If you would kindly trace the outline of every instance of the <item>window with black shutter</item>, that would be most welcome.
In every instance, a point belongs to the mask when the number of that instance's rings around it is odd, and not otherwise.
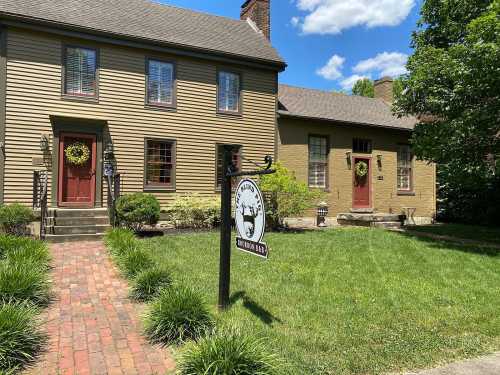
[[[93,49],[78,47],[68,47],[65,48],[64,85],[64,94],[69,96],[82,97],[88,97],[92,98],[97,96],[97,51]]]

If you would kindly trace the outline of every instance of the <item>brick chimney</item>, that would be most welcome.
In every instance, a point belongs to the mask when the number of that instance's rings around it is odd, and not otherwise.
[[[378,80],[375,80],[374,85],[374,97],[380,99],[381,99],[390,104],[392,104],[394,99],[393,94],[393,79],[390,77],[384,77]]]
[[[270,40],[271,27],[270,26],[270,0],[246,0],[241,7],[240,19],[245,20],[250,19],[262,32],[267,39]]]

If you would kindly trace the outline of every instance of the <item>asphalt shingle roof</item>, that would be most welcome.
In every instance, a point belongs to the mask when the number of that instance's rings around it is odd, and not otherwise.
[[[382,100],[344,94],[290,86],[286,85],[279,85],[279,97],[280,107],[278,113],[285,116],[289,116],[350,123],[363,125],[378,126],[408,130],[412,130],[417,122],[416,118],[410,117],[399,118],[393,115],[390,106]]]
[[[172,46],[216,53],[284,66],[284,61],[263,34],[256,31],[248,22],[197,12],[190,10],[156,3],[146,0],[0,0],[0,19],[11,17],[38,22],[49,22],[68,27],[101,32]]]

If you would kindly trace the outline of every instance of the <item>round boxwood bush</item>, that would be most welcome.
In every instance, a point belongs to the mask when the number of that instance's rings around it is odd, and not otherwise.
[[[126,253],[137,249],[139,243],[134,234],[131,230],[123,228],[115,228],[106,232],[105,241],[107,246],[111,253],[116,256],[120,256]]]
[[[14,204],[4,205],[0,206],[0,225],[2,226],[5,233],[14,235],[19,236],[27,234],[27,225],[32,222],[35,218],[32,209],[19,203],[12,203]]]
[[[213,319],[206,304],[200,294],[196,291],[185,286],[178,286],[177,285],[162,290],[157,298],[153,301],[145,321],[145,333],[149,340],[154,344],[159,344],[165,346],[172,344],[180,344],[191,339],[197,339],[213,327]]]
[[[132,279],[139,273],[154,266],[154,261],[150,256],[145,250],[140,248],[136,248],[129,251],[119,256],[118,263],[119,267],[126,278]]]
[[[7,261],[2,261],[0,264],[0,303],[5,303],[9,301],[14,301],[19,302],[26,301],[41,306],[46,306],[50,300],[50,285],[46,271],[38,265],[31,262],[23,263]]]
[[[131,289],[131,298],[141,302],[150,301],[159,294],[161,290],[170,286],[172,282],[171,272],[166,267],[156,267],[149,269],[147,269],[138,273],[133,281]]]
[[[10,302],[12,303],[0,303],[0,372],[3,371],[7,374],[14,372],[32,362],[45,343],[46,337],[44,333],[38,329],[40,324],[36,316],[37,312],[35,308],[25,304]]]
[[[197,342],[188,344],[181,356],[178,365],[180,375],[210,374],[211,375],[267,375],[276,374],[278,369],[278,362],[276,356],[270,352],[263,341],[242,334],[236,330],[232,329],[227,331],[219,331],[202,338]]]
[[[136,232],[141,230],[146,225],[153,225],[158,222],[160,215],[160,205],[157,199],[152,194],[138,193],[123,195],[116,201],[116,214],[118,222],[125,227],[133,230]]]

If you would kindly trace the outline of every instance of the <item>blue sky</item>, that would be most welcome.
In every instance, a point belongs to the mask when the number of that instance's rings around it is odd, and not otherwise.
[[[403,72],[407,55],[411,53],[410,43],[411,33],[415,28],[422,0],[272,0],[272,43],[289,65],[287,70],[280,75],[280,82],[300,86],[328,90],[344,90],[349,91],[356,79],[365,76],[376,80],[384,75],[397,76]],[[240,4],[244,0],[159,0],[163,3],[234,18],[239,18]]]

